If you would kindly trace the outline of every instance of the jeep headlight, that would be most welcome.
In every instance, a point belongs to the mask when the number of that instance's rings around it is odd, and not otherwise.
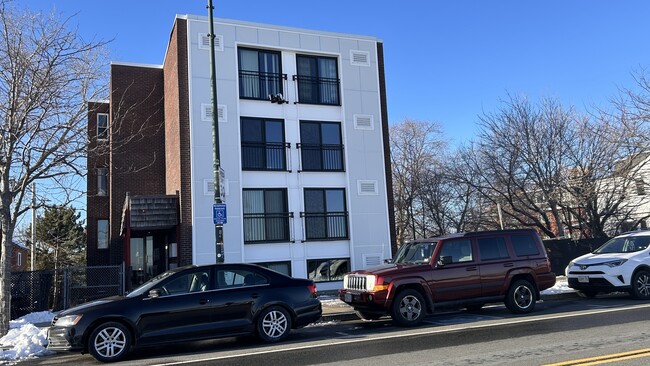
[[[616,260],[605,262],[603,264],[613,268],[613,267],[617,267],[623,265],[626,261],[627,263],[627,259],[618,259]]]
[[[54,325],[57,326],[64,327],[68,327],[76,325],[79,321],[81,319],[82,315],[67,315],[61,317],[57,319]]]

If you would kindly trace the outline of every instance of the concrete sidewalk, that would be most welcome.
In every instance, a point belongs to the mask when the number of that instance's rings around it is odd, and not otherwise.
[[[323,312],[322,321],[336,321],[355,320],[359,319],[355,313],[353,308],[344,302],[338,299],[336,291],[325,291],[318,296],[321,301]],[[579,295],[573,290],[564,289],[560,291],[554,291],[553,288],[542,292],[541,297],[541,301],[549,301],[558,300],[579,298]],[[566,286],[566,278],[561,279],[559,278],[555,288],[559,285],[561,288]]]

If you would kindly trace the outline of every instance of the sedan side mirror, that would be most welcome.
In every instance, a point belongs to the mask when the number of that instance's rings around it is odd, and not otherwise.
[[[148,296],[150,298],[156,298],[160,296],[161,292],[161,290],[157,288],[150,290]]]

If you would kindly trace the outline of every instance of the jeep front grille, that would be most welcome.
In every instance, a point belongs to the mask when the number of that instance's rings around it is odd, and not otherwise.
[[[347,288],[350,289],[355,290],[366,291],[367,289],[367,276],[349,275],[348,278]]]

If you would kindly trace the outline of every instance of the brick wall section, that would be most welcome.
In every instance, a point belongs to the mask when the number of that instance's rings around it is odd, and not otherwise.
[[[387,108],[386,87],[383,50],[383,43],[379,42],[377,44],[377,56],[379,73],[381,110],[382,128],[386,181],[387,198],[388,202],[388,208],[390,231],[390,236],[392,255],[395,255],[397,251],[396,232],[394,205],[393,187],[392,178],[392,170],[390,152],[389,129],[389,124]]]
[[[97,196],[97,168],[104,167],[108,167],[109,157],[107,147],[107,141],[98,141],[96,137],[97,133],[97,113],[109,113],[109,104],[100,102],[90,102],[88,105],[88,132],[89,146],[87,164],[87,228],[87,249],[86,253],[87,257],[87,265],[92,266],[105,265],[110,262],[109,250],[97,250],[97,220],[102,219],[109,219],[110,213],[110,200],[109,196]]]
[[[192,264],[192,223],[191,200],[190,134],[188,68],[187,29],[187,20],[177,18],[171,35],[165,60],[163,65],[165,89],[165,148],[167,164],[166,169],[166,194],[179,194],[180,218],[178,247],[179,253],[179,265]]]
[[[110,211],[110,264],[121,264],[124,257],[123,240],[120,236],[122,213],[127,191],[133,194],[165,194],[165,148],[163,68],[112,64],[111,69],[110,101],[111,113],[110,133],[111,143],[109,181]]]

